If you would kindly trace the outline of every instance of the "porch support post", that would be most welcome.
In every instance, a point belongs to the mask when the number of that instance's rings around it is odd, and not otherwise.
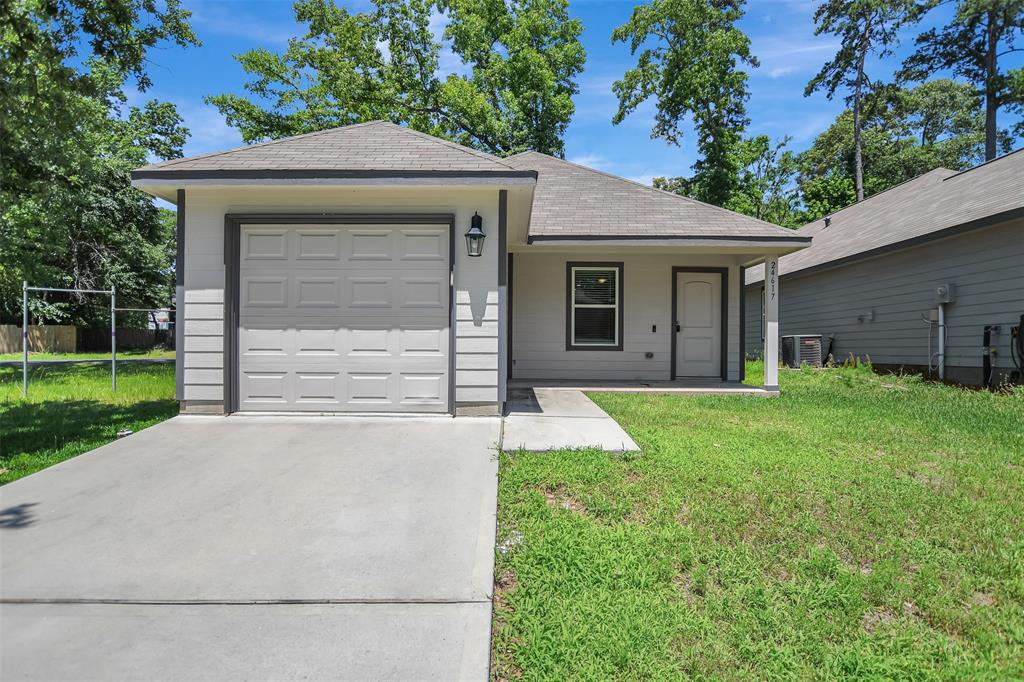
[[[765,315],[764,364],[764,390],[778,391],[779,337],[779,297],[778,256],[766,256],[764,281],[765,285],[764,297]]]

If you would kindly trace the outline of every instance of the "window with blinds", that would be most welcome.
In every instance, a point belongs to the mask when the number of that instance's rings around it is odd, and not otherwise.
[[[570,287],[568,345],[573,348],[621,349],[621,266],[570,265]]]

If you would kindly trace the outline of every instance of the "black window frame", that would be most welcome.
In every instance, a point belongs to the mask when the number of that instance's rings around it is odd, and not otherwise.
[[[623,351],[624,343],[624,313],[625,309],[624,288],[624,265],[623,261],[613,262],[567,261],[566,266],[566,293],[565,346],[566,351]],[[617,285],[616,327],[617,331],[617,344],[613,345],[579,344],[574,344],[572,333],[574,312],[573,307],[573,299],[574,283],[573,272],[574,268],[599,268],[616,269]]]

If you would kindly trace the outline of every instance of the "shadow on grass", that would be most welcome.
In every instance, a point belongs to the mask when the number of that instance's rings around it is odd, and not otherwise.
[[[118,430],[142,422],[173,417],[178,412],[175,400],[152,400],[126,404],[116,404],[90,400],[68,400],[47,402],[14,404],[2,411],[3,431],[0,441],[0,458],[48,453],[73,443],[113,440]]]

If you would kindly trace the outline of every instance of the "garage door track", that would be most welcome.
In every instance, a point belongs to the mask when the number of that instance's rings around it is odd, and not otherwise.
[[[488,665],[499,423],[498,419],[244,417],[179,417],[0,488],[2,575],[0,590],[0,678],[5,680],[116,679],[182,680],[387,679],[485,679]]]

